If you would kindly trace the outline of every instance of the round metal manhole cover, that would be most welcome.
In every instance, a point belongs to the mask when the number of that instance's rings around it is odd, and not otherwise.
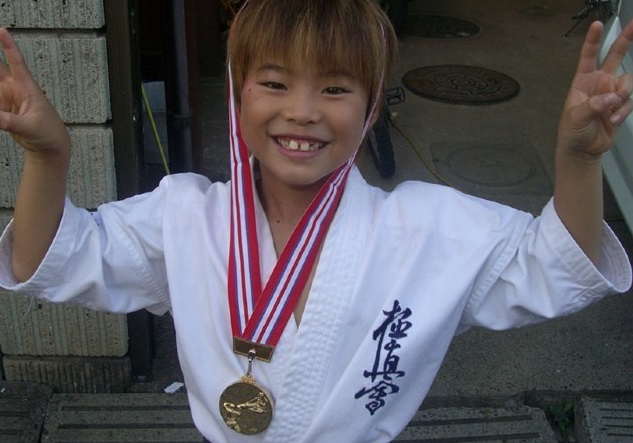
[[[497,103],[511,99],[519,93],[520,89],[519,83],[505,74],[489,69],[474,66],[458,65],[437,65],[417,68],[405,74],[403,78],[404,85],[414,93],[423,97],[447,103],[476,105]]]
[[[504,187],[515,186],[529,180],[535,173],[535,169],[530,160],[514,150],[489,148],[478,148],[476,149],[459,149],[450,153],[447,159],[447,167],[451,173],[460,178],[476,184],[494,187]]]
[[[480,27],[474,23],[457,18],[444,16],[432,15],[411,15],[408,20],[407,26],[404,32],[405,34],[428,38],[464,38],[476,35],[480,32]]]

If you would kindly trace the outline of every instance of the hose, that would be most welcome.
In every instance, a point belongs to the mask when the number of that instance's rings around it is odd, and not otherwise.
[[[142,97],[148,116],[150,124],[162,161],[165,173],[170,176],[170,172],[167,160],[164,151],[156,125],[153,115],[153,113],[148,100],[147,97],[144,86],[141,84]]]

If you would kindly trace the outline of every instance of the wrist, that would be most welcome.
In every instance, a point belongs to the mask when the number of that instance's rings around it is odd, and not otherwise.
[[[23,182],[33,179],[47,187],[57,188],[59,186],[65,189],[67,177],[70,166],[70,149],[63,150],[55,149],[57,150],[35,151],[26,151],[24,161],[23,178]]]
[[[587,168],[592,169],[596,168],[601,169],[602,165],[602,157],[603,153],[592,153],[571,148],[559,148],[556,150],[555,159],[556,169],[562,167],[564,168],[583,169]]]
[[[31,162],[52,165],[57,165],[69,163],[70,159],[70,144],[69,141],[66,143],[61,143],[57,146],[53,146],[43,149],[33,150],[25,149],[25,160]]]

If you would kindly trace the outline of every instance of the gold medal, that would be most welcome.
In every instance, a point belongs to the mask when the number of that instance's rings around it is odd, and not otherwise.
[[[247,374],[239,381],[227,387],[220,396],[219,405],[220,413],[224,421],[228,427],[241,434],[248,435],[253,435],[258,434],[266,430],[272,421],[274,404],[272,398],[268,392],[257,384],[251,373],[254,353],[249,353],[249,365]]]

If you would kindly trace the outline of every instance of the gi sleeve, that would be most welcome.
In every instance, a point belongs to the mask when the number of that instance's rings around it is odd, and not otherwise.
[[[462,330],[472,326],[481,326],[492,329],[505,329],[527,325],[551,318],[572,314],[607,295],[625,292],[631,287],[631,265],[619,241],[605,222],[603,226],[599,264],[595,266],[583,252],[566,229],[556,213],[551,199],[540,216],[516,231],[483,280],[475,287],[467,305],[461,324]]]
[[[162,228],[165,196],[165,185],[161,185],[155,191],[118,202],[101,205],[95,213],[76,207],[67,199],[58,231],[46,255],[35,273],[28,281],[21,283],[15,279],[11,269],[11,260],[13,244],[13,220],[0,238],[0,287],[56,303],[68,302],[92,309],[118,313],[127,313],[145,308],[154,313],[161,315],[168,311],[170,307],[164,264]]]

